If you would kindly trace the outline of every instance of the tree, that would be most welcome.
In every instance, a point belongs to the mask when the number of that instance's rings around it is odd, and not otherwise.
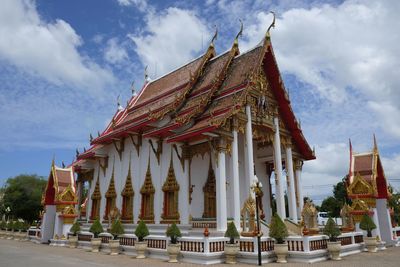
[[[342,207],[343,204],[344,203],[331,196],[324,199],[321,205],[321,211],[325,211],[328,212],[329,216],[334,217],[340,217],[340,211]]]
[[[390,199],[389,197],[388,203],[389,207],[393,209],[394,214],[393,215],[395,223],[400,223],[400,193],[394,193],[393,187],[390,185],[389,184],[388,189],[391,194]]]
[[[331,217],[340,217],[340,211],[344,204],[347,203],[347,204],[351,204],[351,203],[347,195],[346,182],[346,177],[344,177],[341,182],[340,182],[333,186],[333,196],[330,196],[324,199],[321,205],[321,206],[320,210],[328,212]]]
[[[338,241],[337,240],[337,238],[341,233],[338,227],[334,221],[330,216],[323,230],[323,234],[327,235],[329,237],[329,241],[334,242]]]
[[[372,237],[372,231],[377,228],[375,224],[371,218],[368,214],[364,214],[362,218],[359,226],[361,230],[367,231],[367,237]]]
[[[47,181],[42,177],[35,175],[20,175],[8,179],[3,190],[3,197],[1,201],[0,208],[2,209],[1,213],[6,214],[5,210],[8,206],[11,209],[8,215],[14,218],[21,218],[28,222],[32,222],[38,219],[40,211],[42,210],[41,201],[42,194],[45,188]]]

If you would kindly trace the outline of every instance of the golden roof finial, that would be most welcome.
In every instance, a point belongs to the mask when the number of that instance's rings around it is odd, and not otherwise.
[[[144,71],[144,76],[145,82],[149,82],[148,67],[148,65],[146,65]]]
[[[376,138],[375,134],[374,132],[373,137],[374,147],[373,148],[374,152],[377,152],[378,150]]]
[[[240,30],[237,34],[234,41],[234,45],[238,45],[238,38],[242,35],[243,29],[243,23],[241,19],[239,19],[239,20],[241,24]]]
[[[270,30],[271,28],[275,28],[275,12],[271,11],[269,12],[273,14],[273,20],[272,22],[268,28],[266,34],[266,38],[268,38],[269,40],[270,36]]]
[[[215,31],[214,35],[211,40],[210,46],[214,46],[214,41],[217,40],[218,34],[218,29],[216,25],[214,25],[215,29]]]

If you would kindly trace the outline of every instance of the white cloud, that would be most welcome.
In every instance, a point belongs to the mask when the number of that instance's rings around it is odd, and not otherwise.
[[[30,0],[4,0],[0,12],[0,59],[4,59],[11,64],[32,74],[38,75],[53,83],[59,84],[63,83],[80,87],[84,87],[93,89],[102,88],[105,84],[113,81],[113,76],[111,72],[104,69],[86,56],[79,53],[78,49],[83,43],[82,39],[68,23],[63,20],[58,19],[53,22],[47,22],[42,19],[37,12],[36,7],[34,2]]]
[[[149,66],[151,74],[157,71],[157,76],[167,72],[194,58],[199,51],[205,50],[202,44],[202,40],[208,40],[209,34],[205,23],[198,18],[192,11],[184,10],[177,8],[169,8],[160,14],[151,12],[146,19],[146,28],[140,34],[129,34],[128,36],[132,39],[136,46],[135,50],[143,64]],[[157,69],[154,69],[155,65]]]
[[[118,64],[123,63],[123,62],[128,60],[128,54],[124,46],[124,45],[119,43],[118,38],[112,38],[107,41],[107,45],[104,52],[104,59],[108,62],[112,64]]]
[[[400,159],[400,154],[396,154],[391,158],[385,157],[381,157],[382,163],[385,173],[385,175],[389,183],[399,192],[400,192],[400,163],[399,165]]]
[[[387,133],[399,138],[398,117],[389,115],[385,111],[393,111],[393,114],[399,114],[400,108],[400,82],[398,78],[400,74],[400,62],[396,59],[400,54],[400,35],[393,33],[394,29],[400,28],[400,22],[397,15],[400,10],[400,1],[364,1],[350,0],[336,6],[330,5],[322,5],[308,9],[300,8],[294,8],[286,11],[277,19],[276,28],[272,30],[272,39],[279,66],[282,72],[293,74],[301,81],[313,86],[314,90],[326,101],[340,105],[347,102],[354,102],[361,105],[353,108],[363,110],[365,116],[369,117],[368,113],[374,113],[378,118],[379,127]],[[266,29],[271,22],[272,16],[265,12],[259,12],[245,30],[245,39],[243,46],[248,48],[260,41]],[[360,99],[371,102],[366,106]]]
[[[132,5],[136,6],[139,10],[143,12],[144,11],[147,9],[148,5],[146,0],[118,0],[118,3],[122,6],[132,6]]]

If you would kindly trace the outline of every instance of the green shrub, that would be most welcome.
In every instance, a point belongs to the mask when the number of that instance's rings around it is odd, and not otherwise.
[[[167,228],[166,234],[169,238],[170,236],[171,244],[177,244],[177,238],[182,236],[180,230],[174,222],[172,225]]]
[[[6,228],[6,222],[5,221],[1,221],[0,224],[0,228],[1,230],[5,230]]]
[[[327,222],[323,230],[323,234],[327,235],[329,237],[329,241],[334,242],[338,241],[337,240],[337,238],[341,233],[334,220],[330,217]]]
[[[228,225],[227,229],[224,236],[230,238],[229,242],[230,244],[234,244],[234,240],[235,238],[239,238],[240,236],[234,223],[235,222],[230,222]]]
[[[270,226],[269,236],[275,239],[278,244],[283,244],[285,240],[284,239],[288,236],[288,232],[286,226],[282,220],[277,213],[275,213],[272,218]]]
[[[27,231],[28,231],[30,227],[30,223],[25,221],[22,225],[22,231],[26,232]]]
[[[360,223],[360,229],[367,231],[367,235],[368,237],[372,237],[372,230],[376,229],[376,226],[372,219],[371,219],[369,215],[365,214],[364,214]]]
[[[114,237],[114,239],[117,239],[119,235],[125,234],[124,233],[124,228],[120,220],[119,219],[115,219],[117,220],[114,220],[111,226],[110,232]]]
[[[70,227],[70,232],[74,235],[72,236],[76,236],[79,231],[81,230],[80,225],[78,221],[75,221],[71,228]]]
[[[143,241],[145,237],[149,235],[149,231],[145,223],[141,220],[138,225],[134,232],[137,237],[139,242],[141,242]]]
[[[99,220],[100,219],[96,219],[92,225],[91,226],[89,230],[93,234],[95,238],[98,238],[99,234],[103,232],[104,232],[103,228]]]

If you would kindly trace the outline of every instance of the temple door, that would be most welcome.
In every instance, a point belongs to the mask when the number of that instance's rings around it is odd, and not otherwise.
[[[208,175],[208,177],[205,186],[203,187],[204,201],[204,207],[203,218],[216,218],[216,183],[214,171],[211,164],[211,159],[210,161]]]

